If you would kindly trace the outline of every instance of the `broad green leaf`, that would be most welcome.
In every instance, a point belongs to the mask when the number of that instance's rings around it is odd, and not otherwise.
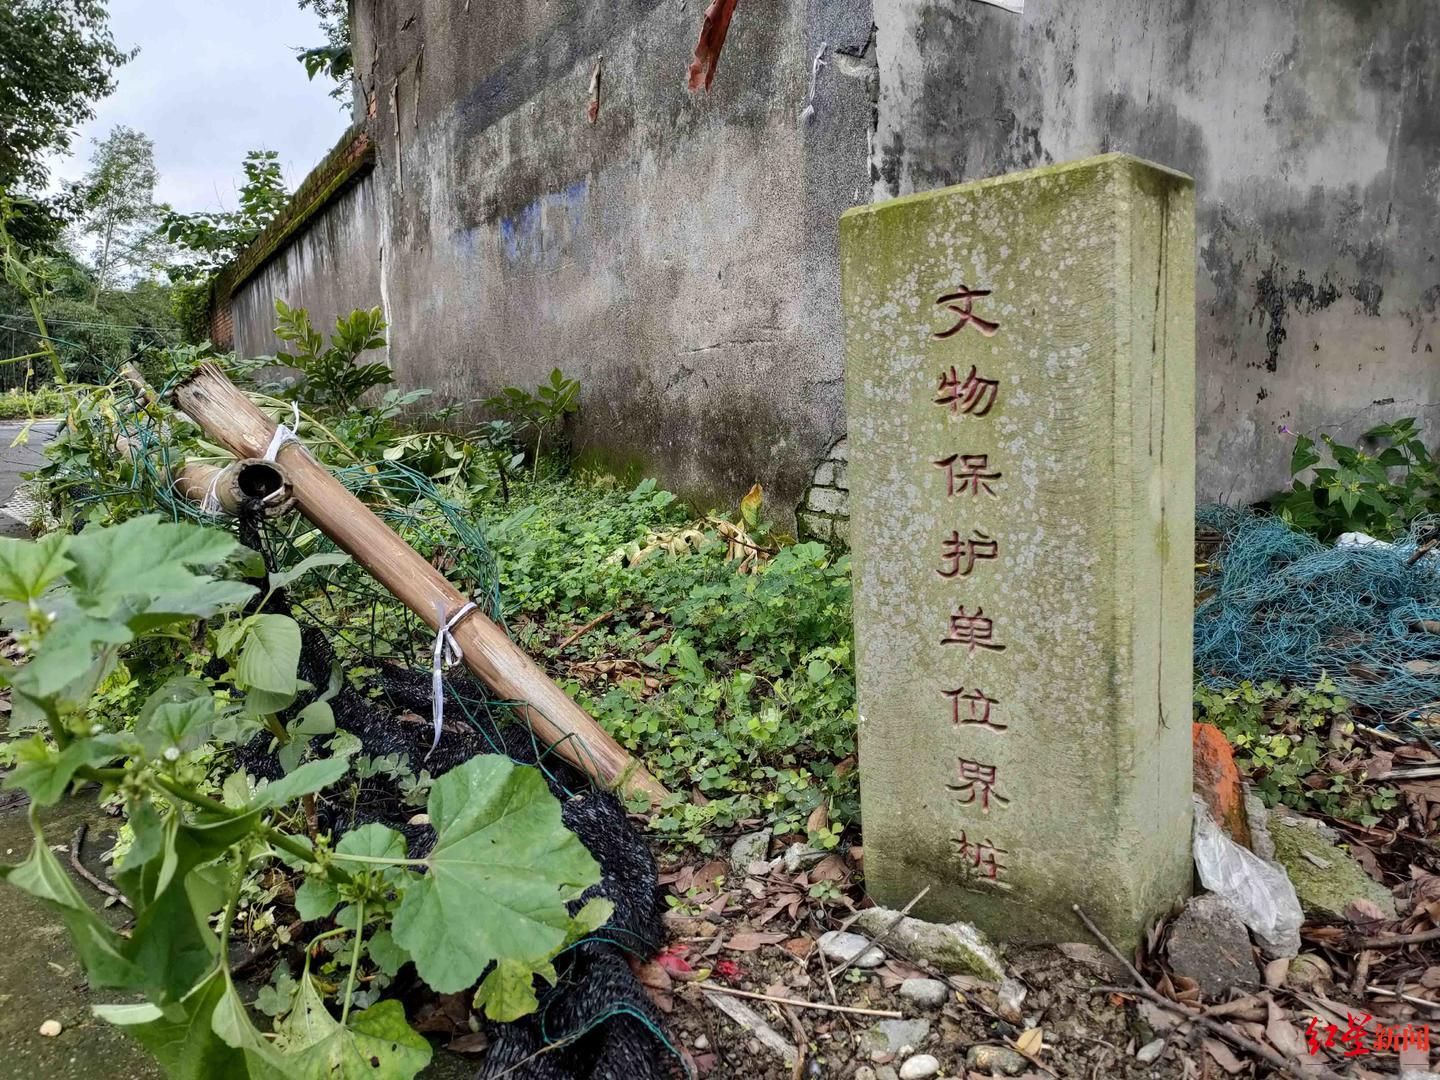
[[[74,947],[92,986],[99,988],[130,989],[143,987],[147,977],[122,951],[123,940],[102,921],[83,899],[45,841],[36,816],[36,808],[31,805],[30,820],[34,840],[30,854],[22,863],[12,866],[0,866],[0,878],[45,903],[57,912],[69,932]]]
[[[166,757],[171,760],[202,745],[206,741],[216,710],[215,699],[208,692],[203,696],[180,701],[165,701],[156,705],[142,721],[137,719],[136,732],[147,755],[152,758]]]
[[[539,1003],[533,987],[534,972],[528,963],[502,958],[481,984],[474,998],[474,1006],[482,1010],[490,1020],[502,1023],[511,1022],[535,1011]]]
[[[395,942],[390,931],[386,929],[380,929],[373,933],[365,942],[371,959],[383,973],[394,978],[402,966],[411,959],[409,953]]]
[[[184,523],[166,522],[154,515],[145,515],[102,529],[87,530],[72,538],[67,554],[74,565],[66,574],[72,585],[95,607],[104,600],[133,595],[163,596],[184,594],[209,579],[191,572],[190,567],[214,567],[225,561],[239,546],[233,536],[221,530]]]
[[[231,655],[246,633],[254,620],[255,616],[251,616],[244,618],[233,618],[222,625],[216,633],[216,655],[223,658]]]
[[[411,953],[421,978],[437,992],[457,992],[474,983],[494,960],[511,959],[537,966],[546,962],[564,945],[571,923],[565,904],[601,878],[597,862],[561,821],[560,806],[537,769],[518,766],[498,754],[472,758],[435,781],[428,800],[428,813],[437,834],[436,846],[425,860],[429,871],[411,880],[391,927],[396,941]]]
[[[402,1005],[393,998],[353,1015],[347,1028],[332,1018],[307,973],[301,982],[297,1003],[278,1031],[276,1048],[283,1053],[285,1076],[291,1080],[410,1080],[429,1064],[432,1051],[427,1041],[408,1026]]]
[[[221,1077],[242,1079],[248,1076],[245,1057],[241,1051],[226,1044],[212,1029],[212,1020],[216,1006],[224,997],[226,985],[222,972],[217,968],[179,1001],[164,1009],[152,1004],[91,1006],[95,1015],[121,1028],[150,1052],[164,1069],[169,1080],[214,1080]]]
[[[268,614],[257,616],[249,628],[237,665],[236,674],[244,687],[279,694],[294,694],[297,686],[297,671],[301,648],[301,636],[298,626],[293,619],[282,615]]]
[[[295,891],[295,906],[297,913],[301,919],[308,922],[323,918],[329,915],[340,901],[340,895],[336,887],[319,873],[309,875]]]
[[[248,1076],[257,1080],[279,1080],[290,1076],[288,1065],[281,1054],[271,1047],[253,1024],[243,1002],[226,972],[222,967],[223,984],[222,993],[211,1014],[211,1031],[227,1045],[243,1053]],[[236,1073],[237,1080],[247,1074]]]
[[[65,533],[53,533],[33,542],[9,538],[0,538],[0,599],[27,603],[41,596],[47,588],[65,574],[73,564],[64,554],[71,537]]]
[[[98,765],[119,756],[120,751],[111,739],[88,738],[75,741],[63,751],[55,750],[41,735],[13,744],[17,760],[15,768],[3,785],[7,788],[18,788],[27,792],[32,802],[39,806],[50,806],[62,799],[77,770],[86,766]]]
[[[256,807],[276,807],[285,805],[305,795],[315,793],[337,782],[348,770],[348,760],[341,758],[329,758],[308,762],[285,776],[270,783],[258,793],[255,803]]]
[[[313,736],[333,733],[335,729],[333,710],[327,701],[319,700],[308,705],[297,715],[290,728],[292,733],[303,736]]]
[[[603,927],[614,915],[614,903],[605,897],[594,897],[583,905],[579,911],[575,914],[566,944],[571,944]]]
[[[269,587],[273,590],[283,588],[312,570],[322,567],[342,565],[350,561],[350,555],[338,553],[317,553],[307,557],[290,569],[269,574]]]
[[[133,640],[134,635],[125,625],[72,609],[65,612],[45,635],[43,644],[26,663],[8,672],[8,682],[23,694],[38,700],[64,694],[69,701],[87,700],[95,685],[109,668],[108,657],[97,659],[98,646],[123,645]]]
[[[115,880],[134,906],[136,921],[122,950],[147,974],[146,996],[161,1004],[177,1001],[214,966],[219,942],[210,927],[210,919],[223,902],[225,891],[207,877],[208,866],[235,845],[253,834],[261,825],[259,810],[235,816],[203,817],[184,823],[173,813],[166,821],[167,847],[162,857],[122,871]]]
[[[118,865],[121,870],[132,870],[159,856],[166,846],[166,823],[148,797],[132,798],[127,804],[127,817],[132,833],[132,841]]]
[[[371,823],[347,832],[336,845],[336,851],[343,854],[402,860],[408,856],[405,836],[396,830],[377,823]]]

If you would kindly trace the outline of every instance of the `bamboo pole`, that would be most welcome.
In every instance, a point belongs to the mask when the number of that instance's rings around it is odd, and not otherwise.
[[[555,683],[493,622],[477,609],[464,617],[450,630],[469,668],[501,696],[526,703],[526,716],[534,732],[566,760],[606,784],[657,802],[668,792]],[[287,441],[275,455],[291,475],[296,503],[301,512],[434,630],[469,601],[301,446]],[[263,456],[277,428],[215,365],[206,363],[173,390],[177,405],[214,441],[241,459]]]
[[[292,484],[287,470],[277,463],[258,458],[246,458],[223,466],[209,463],[188,463],[176,471],[172,485],[174,490],[186,498],[203,506],[211,499],[227,514],[237,517],[243,510],[257,509],[266,517],[279,517],[293,509],[295,503]]]

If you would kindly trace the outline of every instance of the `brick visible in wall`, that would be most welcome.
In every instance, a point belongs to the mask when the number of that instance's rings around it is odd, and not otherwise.
[[[799,534],[802,539],[813,539],[829,544],[848,545],[849,533],[848,492],[848,442],[843,438],[831,448],[826,457],[815,469],[805,500],[797,510],[796,516]]]
[[[229,296],[219,296],[212,291],[209,310],[209,338],[217,349],[222,351],[234,348],[234,332],[232,308]]]

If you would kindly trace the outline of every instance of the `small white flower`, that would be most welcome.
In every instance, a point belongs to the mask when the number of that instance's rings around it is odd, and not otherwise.
[[[91,726],[90,733],[92,736],[101,734],[103,731],[103,725],[96,723]]]
[[[163,756],[167,762],[174,762],[179,758],[180,754],[178,747],[172,746],[165,749]]]

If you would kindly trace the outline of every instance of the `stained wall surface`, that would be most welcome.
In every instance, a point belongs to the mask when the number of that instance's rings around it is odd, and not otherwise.
[[[282,290],[325,309],[383,302],[392,325],[390,359],[404,385],[435,387],[441,400],[472,401],[507,385],[535,385],[556,366],[583,382],[577,447],[614,467],[634,465],[701,503],[731,503],[758,479],[783,520],[806,500],[813,474],[845,435],[837,243],[838,215],[852,205],[1109,151],[1126,151],[1192,174],[1197,188],[1198,488],[1201,499],[1253,500],[1283,484],[1291,446],[1280,427],[1354,435],[1393,415],[1438,418],[1436,199],[1440,188],[1440,6],[1426,0],[1028,0],[1022,16],[975,0],[780,0],[741,0],[710,93],[689,94],[683,82],[705,4],[650,0],[594,4],[562,0],[356,0],[357,116],[377,145],[377,170],[236,291],[236,345],[270,352],[268,304]],[[594,124],[586,117],[593,72],[601,57],[600,104]],[[824,43],[811,112],[805,114],[815,55]]]

